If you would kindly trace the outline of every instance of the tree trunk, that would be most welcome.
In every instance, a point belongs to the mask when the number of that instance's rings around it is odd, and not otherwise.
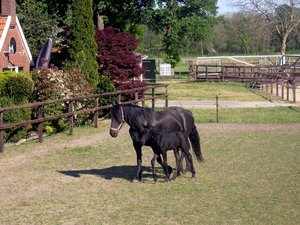
[[[281,55],[285,55],[286,51],[286,45],[287,39],[289,35],[289,33],[286,33],[282,36],[281,41],[281,48],[280,49]]]

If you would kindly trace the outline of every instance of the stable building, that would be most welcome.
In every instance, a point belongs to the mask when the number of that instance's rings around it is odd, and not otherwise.
[[[32,56],[23,32],[16,13],[16,4],[15,0],[1,0],[0,7],[0,60],[0,71],[14,71],[19,72],[23,71],[28,73],[30,69],[30,64],[32,60]]]

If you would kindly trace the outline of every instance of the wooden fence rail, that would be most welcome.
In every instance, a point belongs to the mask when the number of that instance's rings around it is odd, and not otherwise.
[[[94,127],[97,128],[98,124],[99,112],[104,109],[108,109],[112,107],[112,104],[99,106],[99,102],[102,98],[110,96],[115,96],[119,103],[135,103],[142,102],[143,107],[145,105],[145,101],[151,100],[151,105],[154,110],[155,104],[155,99],[160,98],[165,98],[165,107],[168,107],[168,84],[152,84],[145,87],[132,89],[128,90],[112,92],[107,93],[76,97],[64,99],[55,100],[51,100],[47,101],[9,107],[0,107],[0,152],[4,152],[4,132],[5,130],[24,126],[36,124],[38,132],[38,142],[42,142],[43,132],[43,126],[44,122],[49,121],[55,120],[63,118],[67,118],[68,124],[69,134],[72,135],[73,133],[74,121],[74,116],[86,113],[93,113]],[[36,118],[30,120],[15,122],[17,123],[4,123],[4,113],[10,111],[22,110],[25,109],[34,109],[38,112]],[[67,111],[56,115],[47,116],[44,112],[45,107],[54,104],[65,104]],[[93,108],[86,108],[78,110],[74,110],[74,103],[84,101],[88,100],[93,102]],[[122,102],[122,95],[126,94],[134,94],[135,97],[134,100]],[[157,89],[162,89],[163,87],[163,92],[157,92]],[[151,93],[146,92],[151,90]]]
[[[190,65],[190,74],[195,80],[204,81],[230,81],[246,83],[252,87],[259,88],[270,93],[282,98],[286,100],[296,102],[296,94],[298,86],[300,86],[300,64],[279,66],[278,65],[272,66],[231,66],[209,65]]]

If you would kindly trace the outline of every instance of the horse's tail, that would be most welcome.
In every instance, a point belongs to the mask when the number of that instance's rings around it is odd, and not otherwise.
[[[204,159],[201,152],[200,139],[200,137],[197,130],[195,125],[193,125],[192,129],[189,135],[189,138],[194,152],[196,156],[198,161],[200,162],[204,162]]]

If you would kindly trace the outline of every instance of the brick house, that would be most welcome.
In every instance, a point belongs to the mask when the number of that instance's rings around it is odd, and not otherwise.
[[[18,19],[16,13],[16,4],[15,0],[1,0],[0,7],[1,12],[0,17],[0,72],[8,70],[19,72],[23,71],[27,73],[30,69],[30,64],[32,60],[32,56],[24,35]]]

